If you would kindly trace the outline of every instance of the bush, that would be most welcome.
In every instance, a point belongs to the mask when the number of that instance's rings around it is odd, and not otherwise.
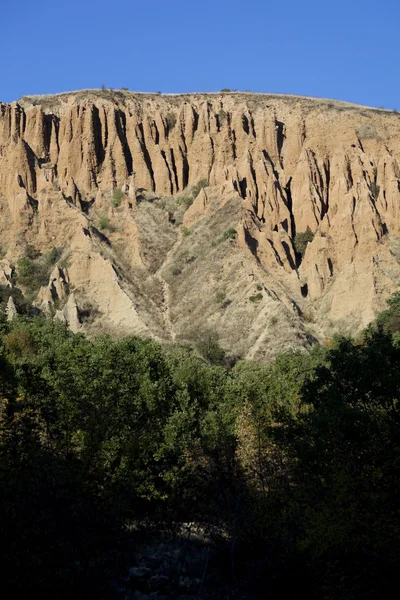
[[[25,249],[25,256],[29,259],[33,260],[37,259],[40,255],[40,252],[36,249],[34,245],[28,243]]]
[[[215,296],[215,301],[216,299],[217,304],[222,304],[224,301],[226,297],[226,293],[221,291],[218,291]]]
[[[190,231],[188,228],[184,227],[182,227],[181,232],[182,230],[182,235],[185,237],[189,236],[191,232]]]
[[[303,256],[306,250],[308,243],[312,241],[315,236],[308,225],[305,232],[300,232],[295,235],[294,244],[295,251],[302,256]]]
[[[175,126],[177,122],[177,118],[175,114],[173,113],[169,113],[166,117],[167,129],[168,127],[168,132],[172,130]]]
[[[8,333],[5,337],[5,342],[7,350],[12,353],[14,357],[21,358],[25,357],[29,355],[33,355],[34,351],[34,344],[30,332],[26,328],[22,326],[23,327],[14,329]]]
[[[235,229],[234,228],[230,228],[222,234],[222,236],[217,240],[212,242],[212,247],[215,247],[220,244],[229,239],[233,241],[236,237],[237,233]]]
[[[398,290],[387,302],[389,308],[379,313],[376,320],[377,326],[383,329],[387,333],[392,334],[394,333],[398,335],[398,332],[400,332],[400,293]]]
[[[209,331],[205,331],[197,333],[197,339],[195,343],[196,348],[203,358],[206,361],[211,364],[223,364],[225,360],[226,356],[225,352],[220,346],[218,342],[218,336],[215,332]]]
[[[60,255],[60,251],[58,248],[54,247],[53,247],[46,257],[46,261],[50,266],[54,265],[57,261]]]
[[[192,195],[185,195],[177,198],[177,204],[179,205],[183,205],[185,208],[186,211],[193,203],[194,199]]]
[[[260,293],[257,294],[249,297],[249,300],[253,303],[260,301],[263,297],[264,296]]]
[[[372,182],[370,187],[371,193],[375,201],[378,199],[380,191],[380,187],[376,182]]]
[[[18,260],[17,264],[18,274],[19,279],[29,277],[34,273],[34,262],[30,259],[27,257],[22,257]]]
[[[107,231],[112,232],[115,230],[113,226],[111,225],[110,220],[107,216],[101,216],[99,220],[99,229],[102,230],[109,230]]]
[[[221,127],[223,123],[226,118],[226,112],[221,108],[218,113],[217,116],[218,123],[219,127]]]
[[[177,206],[183,206],[185,211],[191,206],[199,194],[200,190],[208,186],[208,182],[205,178],[193,185],[189,192],[188,190],[178,196],[172,197],[172,199],[175,204],[175,211]],[[166,206],[166,200],[164,199],[163,203],[159,203],[164,209]]]
[[[9,298],[12,297],[16,308],[19,315],[28,314],[30,311],[30,306],[24,297],[20,289],[14,286],[11,288],[7,286],[0,285],[0,309],[4,311],[6,308]]]
[[[123,195],[123,193],[121,189],[119,188],[115,188],[113,192],[113,195],[111,203],[112,203],[112,206],[117,207],[119,207],[121,203]]]
[[[27,245],[26,250],[26,256],[20,258],[17,262],[16,279],[22,286],[26,288],[29,294],[34,294],[40,287],[48,284],[51,269],[56,263],[60,255],[61,250],[55,247],[48,253],[45,256],[41,257],[39,252],[31,245]]]
[[[31,293],[33,293],[43,286],[47,285],[50,273],[49,264],[45,262],[40,262],[34,261],[26,257],[21,257],[17,263],[17,281]]]
[[[194,200],[195,199],[196,199],[202,189],[205,188],[209,186],[209,182],[205,179],[201,179],[193,186],[192,187],[191,192]]]

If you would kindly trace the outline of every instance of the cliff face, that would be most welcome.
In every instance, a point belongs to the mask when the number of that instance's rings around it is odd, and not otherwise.
[[[244,94],[163,96],[101,91],[26,98],[12,105],[0,104],[0,215],[1,249],[0,282],[11,284],[11,269],[28,242],[44,252],[57,245],[63,252],[61,260],[35,302],[43,311],[55,306],[72,327],[94,333],[104,329],[116,334],[136,333],[166,340],[188,339],[210,329],[218,332],[222,346],[242,356],[263,357],[287,344],[297,346],[332,335],[336,331],[356,331],[370,322],[400,282],[400,115],[336,102],[293,97]],[[303,255],[297,253],[295,241],[309,227],[313,235]],[[198,193],[192,188],[204,179],[210,184]]]

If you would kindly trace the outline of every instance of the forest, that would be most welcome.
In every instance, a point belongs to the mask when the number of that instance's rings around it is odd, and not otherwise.
[[[154,341],[132,337],[116,340],[103,336],[90,340],[55,321],[36,316],[21,316],[7,322],[3,304],[0,320],[0,553],[3,597],[72,598],[238,598],[381,599],[399,596],[400,538],[400,293],[392,297],[387,308],[358,338],[334,337],[326,346],[316,345],[309,351],[286,351],[269,364],[229,359],[212,339],[203,353],[187,347],[164,348]]]

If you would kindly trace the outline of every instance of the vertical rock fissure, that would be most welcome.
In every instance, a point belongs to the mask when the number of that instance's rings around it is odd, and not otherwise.
[[[326,214],[329,224],[329,214],[330,192],[330,162],[329,157],[326,157],[325,161],[324,162],[324,168],[326,184],[325,194],[325,198],[324,211],[321,217],[322,220]]]
[[[252,135],[254,138],[255,140],[257,137],[255,129],[255,125],[253,116],[251,112],[249,112],[250,120],[250,124]]]
[[[164,160],[168,173],[169,178],[169,182],[170,194],[172,195],[174,193],[172,176],[170,167],[167,160],[165,151],[163,150],[161,150],[161,154]]]
[[[243,114],[242,117],[242,123],[243,131],[247,134],[245,135],[249,135],[250,131],[249,125],[249,121],[246,115]]]
[[[52,115],[48,115],[47,114],[43,115],[43,145],[45,150],[46,158],[47,159],[49,158],[50,152],[50,144],[51,138],[52,122],[53,120]]]
[[[351,219],[351,226],[355,239],[355,245],[359,244],[358,243],[358,238],[355,229],[354,220],[354,216],[356,205],[356,199],[353,195],[351,209],[351,215],[350,213]]]
[[[211,161],[210,164],[208,174],[208,182],[210,182],[212,170],[214,165],[215,159],[215,149],[214,142],[211,136],[210,137],[210,143],[212,151]]]
[[[275,120],[276,138],[278,154],[281,166],[283,169],[283,162],[282,153],[283,145],[285,137],[284,130],[285,125],[282,121]]]
[[[182,189],[184,189],[188,186],[189,178],[190,168],[186,153],[184,151],[181,147],[179,149],[181,154],[182,162]]]
[[[98,170],[104,161],[105,155],[102,139],[103,139],[102,130],[102,125],[100,117],[98,108],[95,106],[93,106],[92,113],[92,127],[94,139],[94,146]]]
[[[286,205],[289,212],[291,229],[290,233],[291,233],[292,240],[294,240],[296,233],[296,225],[294,216],[293,211],[293,202],[291,189],[292,177],[290,177],[284,189],[285,189],[286,197]]]
[[[136,127],[136,134],[143,156],[144,160],[150,176],[152,184],[152,191],[155,191],[155,184],[154,173],[151,158],[145,143],[144,132],[142,123],[138,123]]]
[[[155,145],[159,145],[160,137],[159,131],[155,120],[153,120],[152,123],[151,131],[154,132],[153,138]],[[167,125],[166,128],[166,137],[168,137],[169,131]]]
[[[231,134],[230,136],[232,140],[232,151],[234,160],[236,160],[237,156],[236,145],[236,134],[234,129],[230,130]]]
[[[179,189],[179,186],[178,177],[175,159],[174,152],[173,148],[170,148],[170,152],[171,164],[173,172],[175,189],[178,193]]]
[[[283,263],[271,239],[267,238],[267,242],[268,241],[273,252],[276,260],[279,266],[283,267]]]
[[[29,193],[35,193],[37,188],[36,167],[36,156],[31,148],[27,142],[23,139],[22,143],[25,151],[29,169],[30,180],[30,186],[29,182],[25,182],[25,187]]]
[[[246,177],[241,178],[239,181],[240,194],[243,199],[245,199],[247,196],[247,181]]]
[[[192,138],[193,138],[196,132],[197,132],[199,120],[199,114],[195,111],[197,110],[192,109],[193,117],[193,121]]]
[[[249,152],[249,165],[252,178],[254,186],[255,192],[255,200],[258,206],[259,195],[259,191],[258,189],[256,173],[254,168],[253,161],[251,154]]]
[[[121,145],[124,157],[128,175],[132,175],[133,171],[133,161],[131,152],[128,143],[126,135],[126,117],[125,113],[120,110],[115,112],[115,122],[117,134],[119,138]]]
[[[350,161],[348,157],[346,157],[346,164],[345,175],[346,179],[347,191],[349,191],[353,186],[353,178],[352,174]]]

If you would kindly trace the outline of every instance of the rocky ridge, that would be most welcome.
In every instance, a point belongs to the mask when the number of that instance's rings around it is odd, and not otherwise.
[[[297,347],[330,337],[335,331],[356,332],[371,321],[400,282],[400,114],[337,102],[289,96],[220,93],[167,96],[101,90],[21,99],[13,104],[0,104],[0,285],[19,286],[12,272],[27,243],[44,253],[56,246],[62,252],[47,286],[42,287],[34,301],[37,307],[68,321],[73,329],[93,334],[106,330],[115,335],[132,333],[169,341],[187,341],[206,331],[217,331],[222,346],[238,356],[264,358],[287,346]],[[311,239],[301,254],[296,239],[310,228]]]

